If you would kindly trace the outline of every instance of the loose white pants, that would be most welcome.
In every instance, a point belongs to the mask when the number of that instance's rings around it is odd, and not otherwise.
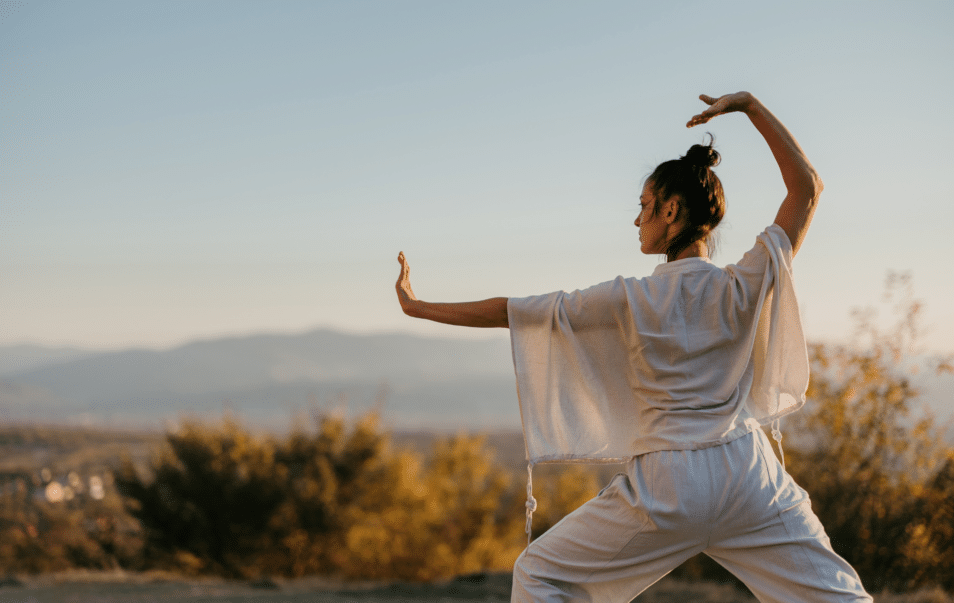
[[[529,546],[519,558],[514,568],[513,602],[584,601],[626,603],[683,562],[703,551],[741,579],[760,601],[781,603],[871,601],[853,568],[832,550],[829,539],[811,508],[807,493],[782,469],[761,429],[726,444],[699,450],[653,452],[635,458],[597,496],[566,517]]]

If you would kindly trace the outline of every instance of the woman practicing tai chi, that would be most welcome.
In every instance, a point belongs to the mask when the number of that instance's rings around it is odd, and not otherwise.
[[[397,292],[403,311],[410,316],[465,327],[509,327],[529,464],[554,461],[627,462],[626,472],[616,475],[607,487],[528,546],[515,565],[512,601],[628,601],[693,555],[703,551],[741,579],[762,602],[871,601],[851,566],[833,551],[803,489],[784,471],[761,427],[768,424],[781,444],[777,419],[803,406],[808,382],[808,359],[791,276],[791,262],[805,238],[823,184],[792,135],[754,96],[743,91],[717,98],[699,96],[710,107],[687,122],[690,128],[727,112],[744,112],[769,145],[788,191],[775,219],[737,264],[717,268],[708,260],[709,236],[726,212],[721,183],[712,170],[720,156],[710,145],[693,145],[684,157],[660,164],[647,179],[640,197],[641,210],[636,220],[643,254],[665,254],[668,261],[645,278],[620,278],[579,291],[461,303],[428,303],[414,297],[403,252]],[[528,488],[528,521],[535,505]]]

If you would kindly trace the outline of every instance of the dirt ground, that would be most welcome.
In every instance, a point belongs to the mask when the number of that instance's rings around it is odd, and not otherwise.
[[[345,584],[321,578],[290,580],[264,580],[257,583],[230,582],[216,579],[188,579],[164,574],[96,573],[71,572],[62,574],[34,577],[0,577],[0,603],[317,603],[407,603],[504,602],[510,599],[511,579],[510,574],[479,574],[434,584]],[[731,585],[711,582],[684,582],[665,578],[634,599],[635,603],[757,603],[755,598]],[[937,589],[927,589],[916,592],[900,594],[881,593],[874,596],[875,603],[954,603],[954,597]]]
[[[355,603],[401,603],[477,601],[492,602],[510,600],[511,576],[502,574],[484,574],[462,577],[443,583],[422,585],[402,584],[341,584],[319,579],[309,579],[289,581],[266,581],[254,584],[207,580],[185,580],[159,576],[142,576],[123,574],[80,575],[74,574],[8,580],[0,589],[0,603],[296,603],[300,602]],[[708,583],[689,584],[663,579],[635,600],[641,603],[682,603],[686,601],[701,603],[753,603],[755,599],[731,586]]]

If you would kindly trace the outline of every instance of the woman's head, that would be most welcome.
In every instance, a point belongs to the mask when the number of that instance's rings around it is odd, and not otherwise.
[[[711,245],[711,233],[724,217],[726,206],[722,185],[712,168],[720,162],[720,155],[713,147],[714,140],[710,133],[710,143],[705,145],[693,145],[683,157],[660,164],[647,179],[641,200],[644,207],[636,223],[640,227],[644,253],[664,253],[670,261],[674,260],[681,252],[698,241]]]

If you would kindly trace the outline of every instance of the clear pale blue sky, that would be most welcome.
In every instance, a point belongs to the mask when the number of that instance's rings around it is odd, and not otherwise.
[[[0,2],[0,344],[31,343],[93,347],[165,347],[197,338],[271,331],[293,332],[323,326],[353,331],[406,331],[447,336],[505,336],[409,320],[400,313],[393,294],[399,249],[407,253],[419,298],[450,301],[572,290],[623,275],[646,276],[661,259],[640,255],[634,218],[641,180],[658,162],[678,156],[710,130],[716,137],[729,206],[716,263],[734,263],[772,220],[785,191],[768,149],[744,116],[727,116],[690,131],[684,122],[704,107],[696,96],[749,89],[793,131],[827,184],[813,227],[796,262],[796,281],[809,336],[817,340],[847,336],[850,308],[878,302],[887,270],[911,270],[916,294],[926,302],[927,345],[952,351],[954,272],[948,265],[954,219],[954,70],[954,2],[462,2],[16,1]]]

